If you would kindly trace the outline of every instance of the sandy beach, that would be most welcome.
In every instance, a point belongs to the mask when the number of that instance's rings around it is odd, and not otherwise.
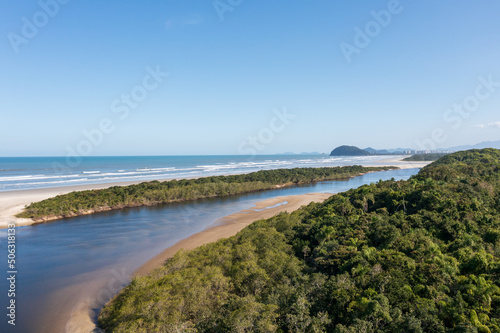
[[[102,189],[114,186],[125,186],[145,182],[143,179],[142,181],[121,182],[100,184],[79,185],[39,189],[0,192],[0,229],[7,228],[8,224],[15,223],[16,226],[23,226],[30,225],[35,222],[30,219],[19,219],[14,216],[21,212],[26,205],[59,195],[69,193],[75,191]],[[422,168],[431,162],[408,162],[404,161],[400,158],[388,158],[377,162],[377,164],[365,165],[374,167],[389,166],[394,166],[402,169],[415,168]],[[158,179],[158,181],[165,181],[171,179]]]
[[[0,192],[0,229],[7,228],[8,224],[13,223],[17,226],[23,226],[30,225],[35,222],[30,219],[24,219],[16,218],[15,215],[21,212],[25,206],[33,202],[41,201],[58,195],[65,194],[75,191],[79,191],[108,188],[114,186],[125,186],[144,182],[142,181],[137,181],[135,182],[128,182],[114,183],[98,184],[80,185],[60,187],[25,190]]]

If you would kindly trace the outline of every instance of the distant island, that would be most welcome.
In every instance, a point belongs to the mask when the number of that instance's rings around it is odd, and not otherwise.
[[[330,153],[330,156],[364,156],[371,155],[371,153],[367,151],[361,149],[355,146],[353,146],[344,145],[336,148]]]
[[[364,149],[358,148],[360,147],[346,145],[342,145],[332,150],[329,156],[358,156],[381,155],[408,155],[413,154],[418,152],[413,150],[408,148],[386,149],[379,150],[369,147]]]

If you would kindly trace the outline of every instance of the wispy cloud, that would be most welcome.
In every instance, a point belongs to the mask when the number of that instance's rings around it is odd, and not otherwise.
[[[500,121],[496,121],[498,122],[492,122],[484,124],[480,124],[472,125],[472,127],[479,128],[500,128]]]
[[[177,30],[200,25],[203,23],[203,19],[201,15],[199,15],[195,14],[190,16],[182,18],[171,18],[165,21],[165,28],[168,30]]]

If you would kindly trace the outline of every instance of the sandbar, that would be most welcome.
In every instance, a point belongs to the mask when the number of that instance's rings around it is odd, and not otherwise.
[[[16,218],[15,216],[23,210],[25,206],[35,202],[41,201],[58,195],[65,194],[75,191],[102,189],[117,186],[126,186],[151,181],[153,180],[139,180],[141,181],[120,182],[97,184],[91,184],[57,187],[36,189],[0,192],[0,229],[6,228],[10,224],[15,224],[16,227],[30,225],[35,223],[33,220]],[[362,165],[369,167],[394,166],[401,169],[416,168],[421,168],[432,162],[413,162],[403,161],[401,157],[380,160],[369,165]],[[172,179],[158,179],[158,181],[166,181]]]
[[[136,270],[134,276],[143,276],[147,275],[155,269],[161,266],[168,259],[181,249],[190,250],[205,244],[211,243],[223,238],[228,238],[235,235],[244,228],[255,221],[272,217],[281,212],[292,212],[312,202],[322,202],[333,195],[330,193],[311,193],[302,195],[283,196],[272,198],[256,203],[255,207],[249,208],[223,218],[218,221],[212,226],[203,231],[193,235],[183,240],[168,248]]]

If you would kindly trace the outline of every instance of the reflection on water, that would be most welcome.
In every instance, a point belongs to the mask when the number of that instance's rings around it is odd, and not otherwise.
[[[288,204],[288,201],[285,200],[285,201],[269,206],[266,207],[261,209],[251,209],[257,212],[259,212],[274,208],[284,205]]]
[[[111,296],[109,292],[117,290],[129,281],[130,274],[142,264],[178,241],[204,229],[223,217],[251,207],[256,202],[279,196],[296,195],[316,192],[337,193],[382,179],[406,179],[417,173],[419,169],[409,169],[374,173],[369,174],[344,181],[324,182],[224,198],[200,200],[194,202],[153,207],[133,208],[61,220],[50,223],[17,228],[17,236],[18,280],[16,297],[17,313],[15,330],[8,324],[4,313],[0,328],[0,332],[59,332],[61,323],[68,321],[70,312],[85,300],[104,302]],[[7,230],[0,230],[0,256],[7,259]],[[1,289],[2,309],[7,307],[7,285],[2,277]],[[4,275],[7,270],[4,263]]]

